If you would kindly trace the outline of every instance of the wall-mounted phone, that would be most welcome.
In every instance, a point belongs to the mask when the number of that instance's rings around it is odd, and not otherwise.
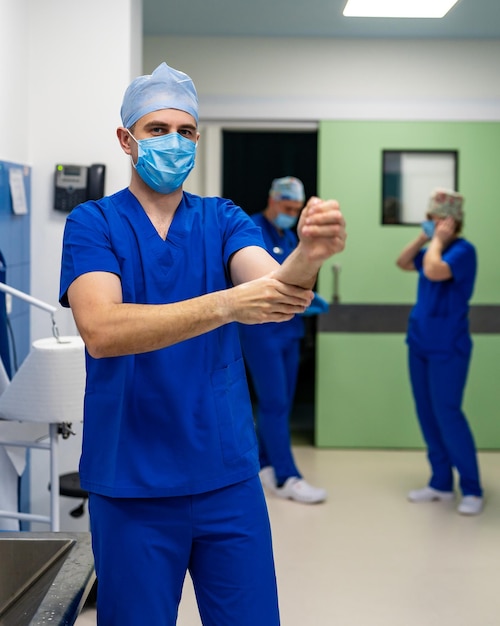
[[[104,196],[105,164],[93,164],[90,166],[86,166],[62,164],[57,164],[55,171],[55,184],[54,209],[60,211],[69,212],[79,204],[88,200],[94,200],[99,199]]]

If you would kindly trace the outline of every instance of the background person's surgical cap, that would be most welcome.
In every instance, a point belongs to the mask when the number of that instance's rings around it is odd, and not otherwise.
[[[305,195],[303,183],[297,178],[288,176],[286,177],[274,179],[269,193],[270,197],[276,200],[290,200],[303,202],[305,199]]]
[[[438,217],[445,217],[450,216],[459,221],[463,221],[463,205],[464,199],[462,195],[454,191],[445,189],[437,189],[432,192],[430,199],[427,214]]]
[[[164,61],[151,74],[138,77],[130,84],[125,93],[121,109],[121,117],[123,126],[128,129],[138,120],[146,114],[163,109],[177,109],[189,113],[198,122],[198,100],[196,90],[192,80],[188,75],[168,66]]]

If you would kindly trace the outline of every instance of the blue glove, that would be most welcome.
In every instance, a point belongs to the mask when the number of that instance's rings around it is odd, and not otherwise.
[[[422,229],[427,237],[430,239],[432,239],[435,229],[435,223],[431,220],[427,220],[421,223]]]
[[[302,314],[304,316],[310,316],[325,313],[329,310],[329,305],[327,301],[315,292],[313,300],[309,306]]]

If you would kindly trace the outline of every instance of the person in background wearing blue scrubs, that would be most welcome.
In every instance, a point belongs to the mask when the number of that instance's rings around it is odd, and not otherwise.
[[[98,583],[97,608],[99,626],[175,625],[186,571],[192,578],[202,622],[206,626],[278,626],[279,614],[270,527],[264,495],[259,477],[258,448],[237,325],[287,321],[310,306],[316,276],[322,262],[345,247],[345,223],[336,200],[309,199],[298,225],[299,245],[282,266],[268,254],[258,228],[240,207],[223,198],[203,198],[183,191],[182,186],[194,164],[198,139],[198,101],[194,84],[187,75],[162,63],[151,75],[137,77],[126,90],[121,108],[122,124],[116,131],[120,146],[132,163],[130,186],[106,198],[81,204],[68,215],[64,232],[60,292],[60,304],[71,307],[76,324],[85,343],[87,376],[84,409],[83,446],[79,469],[82,488],[88,491],[92,542]]]
[[[410,314],[407,338],[409,349],[409,370],[416,410],[425,442],[432,475],[427,486],[410,492],[407,498],[412,502],[447,501],[454,499],[454,467],[458,472],[462,497],[457,512],[466,515],[477,515],[483,510],[483,498],[475,443],[467,420],[461,408],[472,349],[468,318],[469,301],[472,296],[476,273],[476,252],[474,246],[460,235],[463,224],[463,196],[453,191],[439,188],[431,195],[427,218],[418,237],[403,250],[396,263],[402,270],[416,270],[419,274],[417,301]]]
[[[289,420],[293,404],[299,368],[301,340],[304,334],[304,324],[300,315],[296,315],[288,322],[257,325],[240,325],[239,329],[244,358],[254,387],[257,399],[256,424],[261,470],[260,475],[263,486],[271,493],[279,497],[309,504],[323,502],[326,498],[326,490],[312,486],[304,480],[296,465],[291,447]],[[292,253],[298,243],[298,239],[293,229],[305,202],[304,184],[294,176],[273,179],[265,211],[250,216],[260,228],[268,251],[280,264]]]

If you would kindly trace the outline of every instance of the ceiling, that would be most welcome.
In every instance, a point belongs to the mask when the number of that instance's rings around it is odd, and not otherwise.
[[[222,37],[228,36],[245,37],[308,37],[367,38],[493,39],[500,38],[500,0],[460,0],[443,19],[390,19],[346,18],[341,15],[347,0],[246,0],[143,0],[144,36],[164,36],[168,35]]]

